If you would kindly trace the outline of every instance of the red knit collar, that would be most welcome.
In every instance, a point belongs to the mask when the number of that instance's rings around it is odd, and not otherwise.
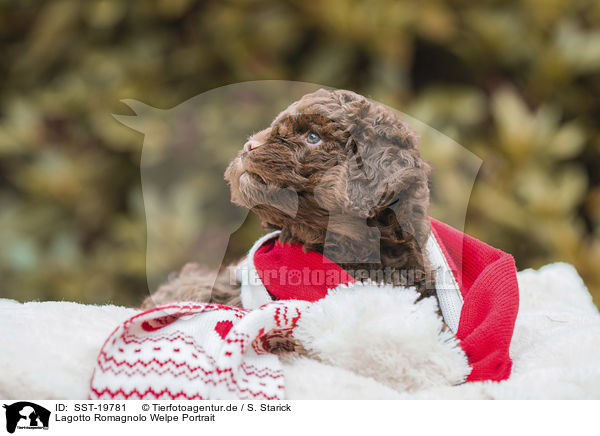
[[[337,264],[318,252],[305,250],[300,243],[282,243],[277,239],[273,238],[262,245],[254,254],[254,264],[261,280],[268,292],[278,299],[285,300],[290,299],[303,300],[314,302],[326,296],[329,289],[334,288],[341,284],[352,283],[356,280]]]

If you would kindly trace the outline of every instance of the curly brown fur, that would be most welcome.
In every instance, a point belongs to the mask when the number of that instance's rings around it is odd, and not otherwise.
[[[145,309],[175,301],[198,301],[202,302],[224,304],[232,306],[241,306],[240,291],[239,286],[230,278],[234,275],[229,267],[219,273],[213,283],[214,273],[205,267],[195,263],[188,263],[178,272],[170,274],[167,282],[162,285],[152,294],[143,301],[141,308]]]
[[[279,114],[269,127],[251,136],[247,144],[231,162],[225,173],[225,178],[230,185],[232,202],[250,209],[258,216],[266,230],[281,229],[280,240],[300,242],[305,248],[343,259],[351,256],[352,262],[337,262],[358,280],[373,278],[397,285],[413,285],[424,297],[435,295],[431,269],[424,250],[430,231],[428,213],[429,197],[428,178],[431,168],[421,157],[416,135],[400,117],[389,109],[352,92],[343,90],[330,91],[322,89],[306,95]],[[167,283],[152,297],[164,300],[160,295],[173,299],[205,299],[209,290],[191,291],[196,285],[187,285],[185,273],[179,280]],[[226,292],[217,291],[221,296],[236,297],[239,290],[229,286]],[[371,233],[365,231],[366,226],[378,228],[381,238],[373,238]],[[313,145],[307,140],[310,133],[316,133],[322,141]],[[289,192],[297,193],[297,210],[294,196],[289,196]]]

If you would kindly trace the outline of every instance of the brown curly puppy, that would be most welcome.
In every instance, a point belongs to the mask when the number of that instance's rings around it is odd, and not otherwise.
[[[421,157],[416,135],[402,119],[388,108],[350,91],[322,89],[306,95],[279,114],[268,128],[252,135],[224,173],[230,186],[232,202],[253,210],[267,230],[281,229],[281,241],[301,242],[306,249],[320,252],[336,262],[358,280],[375,277],[396,285],[414,285],[423,297],[435,295],[431,271],[424,249],[430,233],[428,213],[429,197],[428,178],[431,168]],[[182,299],[171,282],[165,285],[152,296],[151,305]],[[238,301],[238,289],[220,286],[215,289],[213,298],[222,302],[227,294]],[[374,277],[372,272],[386,272]],[[185,299],[192,297],[188,292]]]

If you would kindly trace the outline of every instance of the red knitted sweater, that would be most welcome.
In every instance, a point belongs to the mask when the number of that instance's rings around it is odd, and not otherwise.
[[[518,309],[519,296],[515,264],[512,256],[488,245],[441,222],[431,219],[433,237],[441,250],[459,288],[463,301],[456,335],[469,360],[472,369],[467,381],[491,380],[496,381],[507,379],[510,375],[512,364],[509,354],[509,350]],[[335,263],[316,252],[304,252],[300,244],[281,244],[276,238],[268,241],[256,251],[252,260],[257,272],[265,287],[272,295],[283,300],[290,299],[316,301],[325,296],[329,290],[341,284],[351,283],[355,280]],[[324,277],[334,278],[334,282],[325,280],[317,282],[302,280],[301,271],[308,271],[312,274],[322,272]]]

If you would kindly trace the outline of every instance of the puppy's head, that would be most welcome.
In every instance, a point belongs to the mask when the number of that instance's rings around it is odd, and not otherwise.
[[[322,243],[327,230],[352,238],[365,220],[376,220],[386,214],[385,225],[389,225],[390,209],[398,221],[410,221],[408,230],[419,244],[424,244],[429,232],[427,213],[429,198],[428,181],[429,165],[422,160],[414,132],[394,112],[355,93],[343,90],[330,91],[322,89],[306,95],[279,114],[269,127],[252,135],[226,170],[225,178],[230,185],[232,202],[250,208],[259,216],[265,228],[288,231],[291,238],[309,245]],[[296,198],[286,194],[291,192],[297,193],[297,209],[291,204]],[[344,217],[333,222],[329,217]]]

